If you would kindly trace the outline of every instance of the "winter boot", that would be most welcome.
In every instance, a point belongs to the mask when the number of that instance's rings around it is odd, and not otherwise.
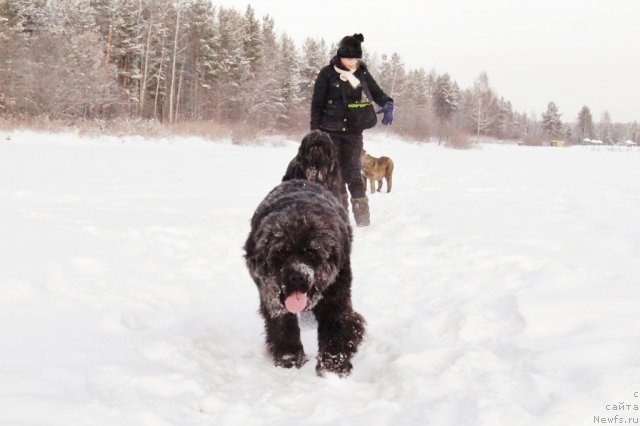
[[[368,226],[370,223],[370,219],[368,198],[366,196],[361,198],[352,198],[351,200],[353,212],[357,227],[358,226]]]

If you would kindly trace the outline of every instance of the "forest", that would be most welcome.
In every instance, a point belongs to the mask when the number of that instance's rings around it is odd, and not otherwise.
[[[300,46],[286,33],[277,34],[273,17],[258,17],[250,5],[243,11],[217,6],[209,0],[0,0],[0,119],[16,121],[37,117],[68,122],[107,122],[118,119],[151,121],[168,125],[179,123],[200,123],[244,129],[254,133],[296,133],[308,128],[310,103],[315,77],[336,51],[335,41],[307,38]],[[450,74],[427,67],[409,70],[398,53],[365,51],[364,60],[380,84],[395,100],[396,117],[389,131],[420,141],[439,141],[456,146],[463,146],[485,138],[514,141],[532,145],[548,144],[553,139],[576,145],[586,139],[598,139],[612,145],[630,141],[640,143],[639,122],[617,123],[607,111],[595,119],[588,105],[577,111],[560,112],[554,100],[540,107],[542,114],[517,110],[506,97],[492,89],[487,73],[480,71],[472,87],[462,88]]]

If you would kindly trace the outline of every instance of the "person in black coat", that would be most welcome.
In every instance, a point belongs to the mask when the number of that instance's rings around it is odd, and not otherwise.
[[[381,123],[388,125],[392,123],[394,106],[393,101],[379,86],[362,61],[362,51],[361,44],[364,40],[363,34],[355,34],[351,36],[346,36],[340,41],[337,52],[328,65],[321,70],[316,78],[311,106],[311,116],[310,127],[312,131],[318,129],[328,132],[337,148],[343,177],[351,195],[351,202],[357,226],[367,226],[370,222],[369,207],[364,184],[361,175],[361,155],[363,147],[363,139],[362,130],[351,127],[346,114],[348,104],[362,102],[364,85],[373,99],[368,99],[382,107],[378,113],[385,113]]]

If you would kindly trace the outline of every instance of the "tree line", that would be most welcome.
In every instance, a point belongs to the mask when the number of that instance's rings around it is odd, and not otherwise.
[[[55,118],[91,120],[97,118],[136,117],[170,123],[182,121],[208,121],[285,132],[307,129],[309,122],[309,107],[316,75],[336,51],[336,45],[309,37],[299,48],[286,33],[276,34],[274,20],[268,16],[258,18],[250,5],[243,11],[217,6],[206,0],[0,0],[0,116],[44,116]],[[432,138],[453,143],[460,140],[486,137],[523,140],[528,143],[539,144],[550,138],[564,138],[577,143],[588,136],[614,142],[624,137],[640,143],[637,123],[625,124],[613,123],[607,113],[596,126],[586,106],[573,125],[563,122],[555,104],[551,103],[540,119],[535,114],[515,111],[510,101],[499,95],[491,88],[488,75],[482,72],[470,88],[462,89],[449,74],[405,67],[400,56],[365,52],[364,59],[382,87],[394,98],[397,109],[392,131],[422,140]]]

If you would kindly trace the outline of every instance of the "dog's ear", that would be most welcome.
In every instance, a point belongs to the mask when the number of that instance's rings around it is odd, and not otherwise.
[[[251,276],[253,277],[253,273],[258,265],[258,261],[256,251],[256,245],[253,239],[249,239],[246,243],[244,247],[245,253],[245,260]]]
[[[305,135],[301,141],[300,145],[299,146],[298,153],[297,155],[299,159],[304,157],[304,155],[305,151],[310,144],[312,139],[313,133],[314,132],[310,132]]]
[[[314,241],[311,245],[313,248],[315,245],[316,250],[326,259],[331,263],[336,265],[341,268],[345,260],[345,252],[341,246],[344,242],[336,238],[335,231],[320,231],[316,235],[320,237],[322,242],[318,243],[319,240]]]

